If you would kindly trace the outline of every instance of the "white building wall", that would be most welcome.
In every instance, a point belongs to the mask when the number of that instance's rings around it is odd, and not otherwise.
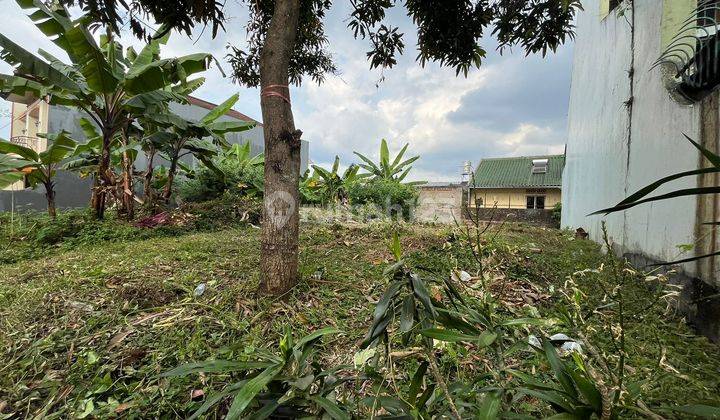
[[[586,216],[594,211],[614,205],[633,192],[662,177],[679,171],[698,168],[699,153],[683,138],[683,133],[695,138],[699,135],[699,106],[683,105],[673,99],[665,86],[662,68],[651,69],[653,63],[661,54],[661,27],[663,12],[663,0],[635,0],[634,37],[631,29],[632,13],[628,8],[621,17],[614,11],[601,20],[599,0],[583,1],[584,10],[578,18],[569,115],[567,157],[563,180],[563,226],[572,228],[583,227],[596,242],[602,239],[600,222],[606,220],[611,238],[622,252],[639,254],[655,260],[668,261],[680,257],[677,246],[694,242],[696,203],[693,197],[673,199],[639,206],[622,213],[616,213],[606,216]],[[680,187],[697,186],[697,179],[692,177],[656,191],[660,193]],[[694,274],[694,264],[683,268],[689,274]],[[632,113],[628,107],[628,100],[632,100]],[[631,73],[633,78],[632,95],[630,81]],[[634,71],[630,72],[634,56]]]

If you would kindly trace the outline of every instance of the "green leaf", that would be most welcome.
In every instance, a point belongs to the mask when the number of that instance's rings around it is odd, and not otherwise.
[[[413,296],[408,294],[404,297],[400,320],[400,330],[403,334],[409,332],[412,328],[414,321],[415,309],[415,302]]]
[[[247,380],[234,383],[228,386],[218,393],[213,395],[205,401],[203,405],[196,411],[193,414],[189,419],[190,420],[196,419],[205,413],[211,408],[218,403],[223,399],[228,396],[234,393],[243,387],[247,382]]]
[[[321,396],[311,396],[310,399],[323,409],[327,414],[331,417],[336,420],[344,420],[352,418],[336,404],[328,399]]]
[[[333,327],[327,327],[322,329],[314,331],[310,334],[303,337],[297,342],[293,348],[293,350],[301,350],[306,344],[318,339],[326,335],[335,334],[342,332],[338,329]]]
[[[27,160],[36,162],[39,161],[39,156],[33,149],[26,147],[10,142],[6,140],[0,139],[0,154],[14,154],[19,156]]]
[[[558,322],[554,319],[532,318],[515,318],[517,319],[505,320],[498,325],[505,326],[530,325],[547,326],[556,324]]]
[[[539,391],[531,389],[525,388],[520,388],[519,391],[526,395],[534,397],[551,404],[558,408],[570,413],[574,412],[575,409],[570,401],[564,396],[560,392],[550,391]]]
[[[215,121],[222,116],[226,114],[239,99],[239,95],[240,94],[236,93],[222,103],[217,106],[205,115],[200,121],[200,125],[206,125]]]
[[[709,168],[705,168],[678,173],[662,178],[639,190],[620,202],[615,206],[597,211],[590,214],[590,215],[603,214],[607,214],[612,212],[619,211],[618,207],[625,206],[634,202],[647,195],[668,182],[681,178],[689,176],[694,176],[704,174],[720,172],[720,168],[714,167]]]
[[[498,414],[500,409],[501,404],[500,393],[495,391],[487,393],[484,399],[477,412],[475,418],[478,420],[493,420],[498,418]]]
[[[255,122],[245,121],[216,121],[211,123],[207,124],[207,128],[211,131],[220,134],[233,133],[246,131],[255,128],[257,124]]]
[[[573,398],[577,398],[577,392],[573,381],[568,371],[568,367],[559,357],[551,341],[547,339],[542,339],[542,346],[545,355],[558,380],[565,392]]]
[[[698,188],[692,188],[677,190],[669,193],[640,200],[622,205],[618,205],[611,208],[599,211],[601,213],[609,213],[624,210],[642,204],[649,202],[657,201],[686,196],[695,195],[715,194],[720,193],[720,187],[702,187]]]
[[[410,387],[408,393],[409,399],[409,403],[414,406],[416,404],[417,398],[420,393],[421,388],[423,380],[427,371],[429,364],[427,361],[423,361],[418,368],[415,373],[411,381]]]
[[[716,406],[702,405],[698,404],[696,405],[688,405],[673,407],[665,407],[665,409],[676,412],[696,416],[703,418],[714,419],[720,419],[720,407]]]
[[[0,172],[0,189],[8,187],[19,181],[23,180],[25,174],[21,172]]]
[[[414,293],[423,304],[427,312],[431,314],[434,319],[437,315],[437,312],[430,298],[428,290],[426,289],[424,281],[417,276],[415,273],[410,275]]]
[[[50,85],[54,85],[69,90],[80,90],[78,84],[61,72],[52,66],[16,44],[4,35],[0,34],[0,59],[14,67],[16,72],[20,75],[28,75],[28,79],[39,79]]]
[[[470,342],[474,343],[480,347],[486,347],[492,344],[497,338],[497,334],[493,332],[487,331],[484,332],[479,335],[469,335],[446,329],[430,328],[420,331],[420,334],[426,337],[435,339],[440,341],[453,342]]]
[[[84,77],[88,86],[92,91],[102,93],[114,93],[119,84],[121,75],[115,74],[112,69],[109,63],[85,25],[85,22],[76,22],[72,27],[67,30],[63,36],[63,41],[67,46],[65,50],[73,63],[77,66]]]
[[[720,156],[717,155],[696,142],[687,135],[683,133],[683,136],[694,146],[717,168],[720,168]]]
[[[389,169],[389,149],[387,143],[385,139],[381,139],[380,155],[380,159],[381,167],[384,171]]]
[[[64,130],[59,133],[47,135],[49,145],[47,149],[39,154],[39,159],[43,164],[48,165],[59,163],[68,156],[74,152],[77,142],[70,138],[67,131]]]
[[[275,376],[283,370],[285,364],[281,363],[267,368],[258,375],[247,382],[240,390],[234,399],[225,418],[228,419],[238,419],[243,412],[261,390],[266,387],[269,382],[273,380]]]
[[[263,361],[249,361],[245,362],[241,361],[211,360],[209,361],[190,363],[182,365],[160,375],[160,377],[170,377],[187,376],[187,375],[201,372],[208,373],[224,373],[240,371],[244,371],[256,369],[267,368],[275,365],[275,363]]]
[[[263,420],[269,417],[280,407],[280,403],[276,401],[271,401],[264,406],[256,412],[252,414],[252,416],[248,419],[255,420]]]
[[[396,261],[400,261],[402,257],[402,248],[398,233],[395,231],[392,236],[392,242],[391,242],[389,247],[396,260]]]
[[[580,369],[569,369],[569,372],[580,393],[592,407],[596,414],[600,415],[602,412],[602,396],[594,383],[592,383]]]

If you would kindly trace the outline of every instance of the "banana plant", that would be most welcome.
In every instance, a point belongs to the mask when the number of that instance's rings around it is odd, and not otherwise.
[[[65,130],[57,134],[43,135],[48,139],[49,147],[44,151],[39,153],[30,148],[0,139],[0,188],[4,188],[16,182],[24,180],[32,189],[40,185],[44,186],[48,212],[51,218],[56,218],[56,208],[54,182],[54,177],[62,161],[74,151],[77,144]]]
[[[347,189],[349,185],[367,176],[369,174],[358,174],[360,167],[356,164],[352,164],[344,171],[342,175],[339,174],[339,165],[340,161],[339,156],[336,156],[331,170],[329,171],[317,165],[312,165],[313,170],[317,173],[321,180],[317,185],[323,202],[342,202],[347,199]]]
[[[411,164],[418,160],[419,156],[412,157],[403,161],[402,159],[409,145],[410,144],[406,144],[395,157],[391,160],[388,146],[386,140],[382,138],[380,150],[380,160],[377,164],[367,157],[357,152],[353,152],[364,162],[358,165],[367,171],[369,175],[377,179],[393,180],[401,182],[406,178],[412,168]],[[411,184],[420,184],[423,182],[412,182]]]
[[[300,176],[299,183],[299,191],[301,202],[304,204],[316,204],[322,201],[319,190],[320,181],[318,172],[308,169]]]
[[[245,121],[217,121],[220,117],[226,114],[238,100],[239,95],[235,94],[211,110],[197,122],[191,122],[169,112],[147,116],[160,126],[166,127],[167,131],[171,134],[158,148],[169,162],[168,177],[161,197],[167,202],[172,196],[174,180],[178,170],[178,163],[182,157],[189,155],[193,156],[211,169],[218,171],[213,162],[213,158],[217,156],[221,147],[230,147],[225,138],[226,133],[247,131],[255,127],[256,123]]]
[[[231,161],[238,163],[240,168],[243,169],[251,167],[264,166],[264,154],[260,153],[256,155],[252,156],[251,145],[249,141],[242,145],[238,144],[234,144],[230,147],[220,153],[219,158],[221,162]]]
[[[205,374],[218,373],[225,374],[236,373],[239,379],[209,398],[189,419],[196,419],[224,400],[233,397],[225,419],[237,419],[251,410],[255,418],[308,418],[312,416],[319,418],[329,417],[338,420],[351,419],[350,415],[335,399],[335,388],[355,378],[348,377],[342,378],[336,373],[346,366],[340,366],[323,371],[313,358],[321,339],[325,336],[340,332],[334,328],[323,328],[296,340],[288,328],[275,353],[255,350],[259,357],[255,360],[241,361],[214,360],[182,365],[161,375],[163,377],[183,377],[201,372]]]
[[[16,0],[21,8],[28,10],[29,17],[38,28],[66,53],[70,61],[69,65],[41,49],[36,56],[0,33],[0,59],[14,67],[13,75],[0,74],[0,91],[11,100],[18,97],[40,99],[52,104],[71,106],[82,110],[97,126],[102,134],[101,152],[96,174],[97,184],[93,191],[93,207],[98,218],[103,218],[107,193],[113,190],[116,180],[110,168],[111,150],[116,135],[139,115],[156,111],[158,106],[169,101],[184,102],[187,88],[199,84],[198,80],[188,81],[188,76],[208,69],[213,58],[210,54],[200,53],[174,58],[160,59],[160,45],[167,41],[168,35],[153,39],[138,53],[130,47],[126,50],[111,36],[101,36],[99,44],[88,30],[89,18],[84,15],[72,20],[67,9],[58,2],[47,3],[41,0]],[[161,29],[159,33],[170,33]]]

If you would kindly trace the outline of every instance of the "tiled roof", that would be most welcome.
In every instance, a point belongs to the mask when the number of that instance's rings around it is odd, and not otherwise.
[[[550,155],[546,156],[536,156],[482,159],[476,170],[472,187],[477,188],[531,188],[560,187],[562,183],[562,175],[565,159],[564,155]],[[536,159],[548,159],[548,168],[546,173],[532,173],[532,161]]]

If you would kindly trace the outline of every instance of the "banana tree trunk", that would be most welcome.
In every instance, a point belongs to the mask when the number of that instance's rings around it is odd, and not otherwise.
[[[265,184],[261,241],[261,279],[258,292],[275,296],[283,294],[298,283],[298,246],[299,224],[298,188],[300,164],[301,131],[295,129],[289,94],[288,67],[296,39],[300,7],[299,0],[277,0],[260,59],[261,91],[261,105],[264,127],[265,159],[264,172]]]
[[[133,170],[133,162],[128,152],[126,150],[123,154],[123,171],[122,194],[122,203],[128,220],[132,220],[134,217],[134,200],[135,196],[134,192],[132,176]]]
[[[154,193],[152,187],[152,181],[154,169],[154,163],[155,151],[154,147],[150,147],[150,149],[146,152],[146,156],[147,164],[143,182],[143,187],[144,203],[147,208],[152,208],[153,204]]]
[[[49,216],[53,219],[56,219],[57,214],[56,213],[56,208],[55,195],[54,186],[52,182],[48,182],[44,184],[45,190],[45,194],[47,202],[47,207]]]
[[[177,165],[179,157],[179,153],[174,153],[171,159],[170,166],[168,170],[168,176],[166,184],[164,188],[163,194],[163,198],[168,204],[172,195],[174,179],[177,171]]]
[[[105,218],[104,217],[107,199],[107,191],[112,188],[114,183],[109,175],[110,167],[110,147],[113,134],[103,131],[103,142],[100,160],[96,176],[96,183],[93,194],[92,203],[94,209],[95,217],[99,219]]]

